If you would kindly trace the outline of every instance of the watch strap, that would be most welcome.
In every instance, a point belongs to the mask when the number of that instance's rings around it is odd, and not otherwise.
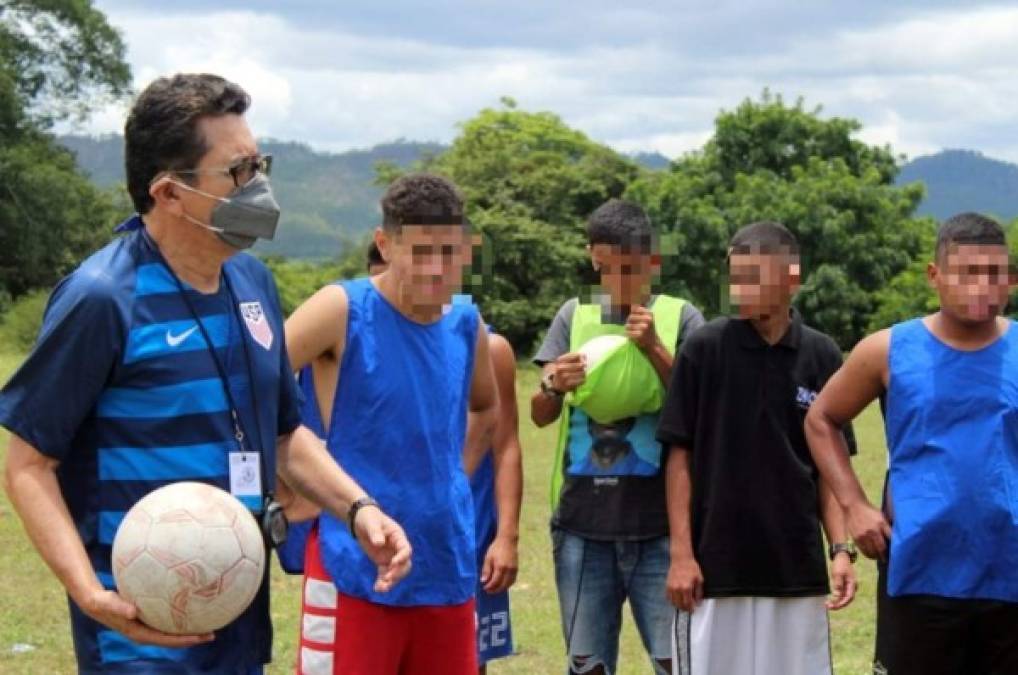
[[[540,383],[541,391],[544,395],[555,398],[563,398],[564,393],[556,389],[553,384],[553,373],[548,373],[541,376]]]
[[[856,561],[858,554],[856,547],[853,542],[833,543],[829,549],[829,558],[833,561],[837,554],[843,552],[847,554],[851,563]]]
[[[366,496],[358,499],[351,503],[347,516],[348,526],[352,535],[356,538],[356,533],[354,527],[357,514],[362,508],[372,506],[376,508],[381,508],[378,502],[370,497]]]

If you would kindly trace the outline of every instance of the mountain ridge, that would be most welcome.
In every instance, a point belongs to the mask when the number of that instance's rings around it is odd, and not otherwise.
[[[364,236],[380,219],[378,203],[383,188],[375,184],[375,166],[380,162],[390,162],[405,168],[426,157],[440,153],[449,146],[439,143],[402,139],[340,153],[316,150],[306,143],[268,138],[259,142],[262,151],[274,155],[273,188],[284,213],[276,241],[259,243],[258,249],[262,254],[304,258],[337,257],[345,245]],[[1018,165],[986,156],[974,150],[950,149],[912,159],[903,165],[896,181],[899,185],[922,180],[928,191],[917,212],[942,220],[960,211],[980,211],[1007,221],[1018,216]],[[75,154],[80,167],[102,188],[124,183],[122,136],[110,134],[96,137],[76,135],[59,136],[57,140]],[[626,155],[649,170],[665,170],[671,161],[659,152],[636,152]]]

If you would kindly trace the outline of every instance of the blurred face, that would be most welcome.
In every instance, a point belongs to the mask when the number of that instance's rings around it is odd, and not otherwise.
[[[763,319],[788,311],[792,298],[800,286],[798,257],[788,253],[751,253],[733,253],[729,259],[729,288],[731,302],[739,317],[746,319]]]
[[[389,273],[396,279],[404,294],[415,307],[432,308],[449,303],[453,294],[461,290],[464,270],[471,263],[476,238],[460,224],[452,225],[404,225],[399,232],[388,232],[380,228],[376,231],[375,240],[383,257],[387,261]]]
[[[631,306],[644,303],[651,292],[652,284],[657,282],[660,274],[660,257],[657,253],[638,251],[627,251],[616,245],[602,244],[593,244],[589,248],[593,265],[600,275],[600,285],[609,295],[614,306]]]
[[[938,292],[942,311],[963,323],[974,324],[995,320],[1005,309],[1011,284],[1009,255],[1006,247],[998,245],[972,244],[950,245],[937,262],[929,265],[927,272],[930,283]]]

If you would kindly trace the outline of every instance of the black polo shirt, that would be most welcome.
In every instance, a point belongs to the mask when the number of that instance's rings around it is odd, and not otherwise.
[[[819,595],[829,593],[825,555],[819,517],[818,475],[804,436],[804,417],[817,393],[842,362],[841,351],[830,337],[804,325],[794,310],[791,325],[781,341],[771,347],[747,320],[722,317],[708,323],[684,341],[672,375],[672,383],[659,421],[658,438],[664,443],[690,450],[692,543],[695,556],[702,570],[706,597],[753,596],[789,597]],[[852,453],[856,445],[850,428],[846,434]]]

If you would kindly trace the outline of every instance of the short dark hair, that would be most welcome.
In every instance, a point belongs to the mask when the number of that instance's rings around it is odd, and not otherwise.
[[[799,245],[794,235],[781,223],[774,221],[760,221],[745,226],[739,229],[732,237],[729,244],[729,254],[761,253],[766,254],[786,253],[795,256],[799,255]]]
[[[372,241],[369,246],[367,252],[367,267],[369,271],[371,267],[378,265],[382,265],[386,264],[384,259],[382,257],[379,249],[376,243]]]
[[[198,121],[204,117],[231,114],[243,115],[250,106],[250,97],[240,86],[213,74],[177,74],[171,77],[162,77],[149,84],[136,100],[129,114],[125,127],[125,165],[128,191],[138,213],[148,213],[154,202],[148,193],[151,182],[161,171],[186,170],[193,169],[208,151],[206,140],[197,128]]]
[[[383,228],[390,231],[398,231],[403,225],[434,225],[467,224],[464,214],[463,199],[458,189],[450,180],[438,175],[426,173],[411,173],[396,179],[387,189],[380,200],[383,217]]]
[[[596,209],[589,217],[587,223],[587,236],[589,245],[604,244],[619,247],[624,250],[631,250],[650,253],[655,247],[655,234],[649,218],[641,206],[635,203],[615,198],[612,198]]]
[[[936,259],[941,259],[951,245],[964,244],[977,244],[1006,246],[1006,238],[1002,226],[994,219],[972,212],[965,212],[953,216],[944,221],[938,228],[936,248]]]

